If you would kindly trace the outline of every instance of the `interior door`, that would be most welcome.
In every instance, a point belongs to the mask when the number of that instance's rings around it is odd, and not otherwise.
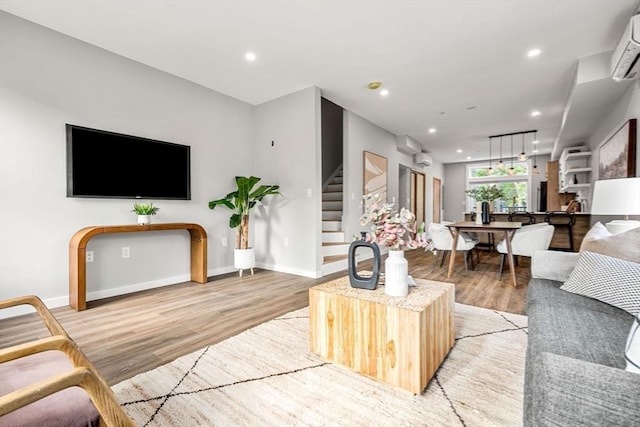
[[[433,223],[441,223],[441,179],[433,177]]]
[[[411,207],[410,209],[415,216],[417,224],[420,224],[425,221],[425,185],[426,179],[423,173],[411,170],[411,187],[410,194],[411,198],[410,203]]]

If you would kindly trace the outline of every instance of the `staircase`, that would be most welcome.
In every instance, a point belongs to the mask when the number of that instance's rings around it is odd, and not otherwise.
[[[340,166],[329,179],[323,188],[322,199],[322,251],[323,255],[322,276],[335,272],[347,269],[347,258],[350,242],[346,241],[342,226],[343,202],[343,173],[342,166]]]

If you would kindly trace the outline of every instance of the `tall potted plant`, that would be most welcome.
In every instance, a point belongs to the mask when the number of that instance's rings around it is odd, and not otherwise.
[[[230,209],[233,213],[230,218],[228,227],[236,229],[236,246],[234,252],[234,268],[238,268],[241,277],[243,269],[251,269],[252,273],[255,263],[254,249],[249,247],[249,217],[251,209],[266,196],[271,195],[282,195],[279,191],[279,185],[261,185],[255,188],[261,178],[252,176],[248,177],[240,176],[235,177],[237,188],[220,199],[209,202],[209,208],[213,210],[216,206],[223,205]]]

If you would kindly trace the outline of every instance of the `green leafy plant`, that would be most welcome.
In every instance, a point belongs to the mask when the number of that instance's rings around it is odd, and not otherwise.
[[[254,189],[261,179],[253,176],[248,177],[236,176],[236,190],[227,194],[223,198],[209,202],[209,208],[213,210],[217,206],[221,205],[225,206],[233,211],[229,221],[229,228],[237,228],[236,245],[236,249],[248,249],[249,241],[249,214],[251,209],[266,196],[271,195],[282,195],[279,191],[279,185],[261,185]]]
[[[503,192],[499,188],[494,185],[482,185],[466,191],[464,192],[471,197],[477,202],[491,202],[497,199],[500,199],[504,197]]]
[[[133,208],[134,209],[130,212],[134,212],[138,215],[156,215],[156,214],[159,209],[158,207],[154,207],[152,202],[145,203],[141,203],[135,202]]]

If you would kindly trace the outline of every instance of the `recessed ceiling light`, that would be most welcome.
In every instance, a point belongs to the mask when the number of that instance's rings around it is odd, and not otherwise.
[[[527,56],[531,58],[538,56],[541,54],[541,50],[536,48],[537,49],[532,49],[527,52]]]
[[[534,139],[533,144],[538,144],[539,142],[539,140],[535,140]]]
[[[461,149],[457,149],[456,151],[457,153],[461,153],[464,151]]]
[[[372,90],[376,90],[380,88],[382,85],[382,83],[378,81],[375,81],[371,82],[367,85],[368,89]]]
[[[434,127],[428,129],[429,134],[430,133],[435,133],[437,131],[436,128],[432,128]]]
[[[389,94],[389,90],[385,89],[383,89],[382,91],[381,89],[380,95],[383,96],[387,96]]]
[[[256,54],[252,52],[247,52],[245,55],[245,59],[249,61],[255,61],[256,58]]]
[[[465,159],[470,160],[471,158],[471,156],[467,156],[467,158]]]
[[[531,112],[531,116],[533,117],[540,116],[541,114],[541,112],[537,110],[535,110]]]
[[[539,150],[535,149],[534,148],[533,153],[538,153],[538,151]]]

